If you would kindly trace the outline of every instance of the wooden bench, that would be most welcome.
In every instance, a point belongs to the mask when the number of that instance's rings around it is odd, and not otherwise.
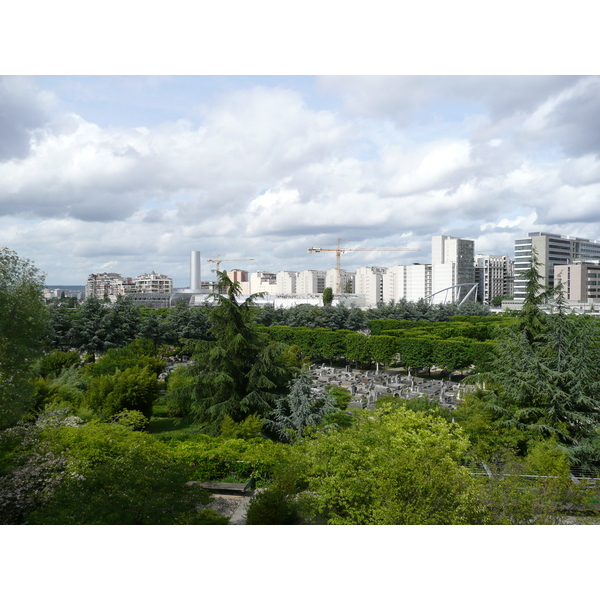
[[[199,485],[204,489],[212,494],[235,495],[241,495],[245,496],[250,495],[254,489],[255,481],[252,479],[246,483],[207,482],[190,481],[185,485]]]

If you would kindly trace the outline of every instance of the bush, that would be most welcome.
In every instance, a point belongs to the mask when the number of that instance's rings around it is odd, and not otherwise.
[[[80,365],[81,359],[79,353],[75,351],[70,351],[66,352],[62,351],[55,351],[50,353],[49,353],[39,359],[34,370],[36,374],[44,378],[50,375],[57,376],[64,370],[76,365]]]
[[[150,372],[148,367],[143,368],[138,367],[127,368],[122,372],[118,370],[114,375],[104,375],[91,379],[89,388],[86,394],[86,401],[88,406],[103,416],[112,416],[126,410],[139,411],[149,419],[152,414],[152,405],[157,396],[157,378],[155,373]]]
[[[258,492],[255,495],[250,501],[247,513],[246,524],[251,525],[291,525],[299,523],[298,505],[285,490],[277,485],[274,485],[269,488]]]

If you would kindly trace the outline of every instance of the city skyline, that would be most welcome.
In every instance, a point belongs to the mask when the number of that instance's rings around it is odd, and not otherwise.
[[[334,248],[341,237],[343,246],[377,248],[402,247],[421,248],[420,252],[367,252],[343,254],[341,267],[349,271],[364,265],[382,266],[430,262],[432,235],[444,235],[475,240],[476,253],[513,256],[514,241],[534,230],[600,240],[600,159],[600,78],[572,76],[315,76],[182,76],[162,77],[96,76],[7,76],[0,79],[0,243],[33,260],[53,285],[83,285],[90,273],[116,272],[129,277],[152,270],[172,276],[176,288],[189,284],[189,251],[201,251],[203,280],[214,279],[208,258],[255,258],[254,262],[223,263],[222,268],[241,268],[253,271],[326,270],[335,266],[335,253],[308,254],[309,246]]]

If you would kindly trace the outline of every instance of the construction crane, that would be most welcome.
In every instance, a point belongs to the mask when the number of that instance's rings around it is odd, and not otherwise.
[[[337,244],[337,248],[309,248],[308,253],[316,252],[329,251],[336,252],[336,287],[335,294],[341,294],[341,254],[345,252],[354,251],[420,251],[420,248],[341,248],[339,243],[343,240],[338,237]]]
[[[212,271],[219,271],[221,262],[244,261],[252,261],[256,259],[252,258],[243,258],[225,259],[218,258],[214,259],[207,259],[207,262],[212,263],[216,263],[216,269]],[[221,255],[216,255],[219,256]]]

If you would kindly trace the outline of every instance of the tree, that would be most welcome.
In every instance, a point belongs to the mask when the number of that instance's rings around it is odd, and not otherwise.
[[[78,316],[74,321],[69,334],[71,339],[71,346],[83,352],[98,354],[104,352],[106,348],[105,342],[107,333],[105,328],[107,324],[106,315],[109,308],[94,297],[88,297],[81,306],[78,312]]]
[[[29,372],[36,359],[42,352],[42,342],[47,332],[48,322],[48,313],[42,298],[41,291],[44,281],[44,275],[27,259],[21,258],[13,251],[3,247],[0,251],[0,428],[4,428],[15,422],[25,413],[32,402],[32,390],[28,380]]]
[[[351,427],[321,433],[310,439],[306,439],[292,447],[292,468],[296,469],[298,480],[306,480],[313,499],[315,513],[323,515],[329,524],[455,524],[481,522],[482,518],[475,485],[468,471],[459,464],[469,444],[456,425],[441,419],[399,407],[394,410],[383,409],[358,413]]]
[[[86,404],[99,414],[106,417],[115,415],[125,410],[135,410],[141,412],[145,417],[150,418],[152,414],[152,406],[157,394],[157,379],[156,374],[151,372],[150,368],[135,366],[122,371],[118,370],[112,375],[101,375],[90,380],[85,399]]]
[[[119,296],[116,301],[105,315],[102,327],[105,332],[104,344],[106,349],[122,347],[131,342],[139,335],[141,324],[140,308],[134,304],[131,298],[127,296]]]
[[[294,442],[302,438],[304,430],[310,426],[317,426],[325,415],[338,410],[331,395],[327,393],[323,394],[315,393],[312,389],[312,378],[308,370],[303,370],[294,380],[290,386],[289,394],[284,397],[276,398],[275,407],[266,423],[269,428],[283,441]]]
[[[193,378],[193,384],[180,387],[172,392],[172,399],[186,410],[191,418],[201,424],[206,432],[217,434],[220,430],[222,420],[226,414],[238,423],[251,414],[266,416],[273,407],[276,398],[286,393],[287,385],[295,370],[287,365],[283,356],[285,345],[277,343],[268,344],[268,338],[257,331],[253,319],[252,303],[257,295],[252,295],[241,304],[236,300],[241,291],[240,282],[232,282],[224,272],[218,272],[219,284],[226,287],[227,295],[214,295],[218,305],[211,310],[209,317],[212,326],[210,332],[215,341],[201,341],[197,344],[193,364],[187,371]]]
[[[333,301],[334,296],[333,291],[331,287],[326,287],[323,292],[323,306],[331,306]]]
[[[47,346],[53,349],[67,351],[73,347],[72,342],[71,330],[73,323],[72,315],[75,311],[70,310],[62,304],[53,304],[48,308],[49,318],[49,326],[46,341]]]
[[[537,335],[543,330],[545,321],[545,314],[540,310],[539,305],[550,296],[551,291],[545,288],[541,283],[542,277],[540,271],[543,264],[539,262],[536,249],[532,247],[530,268],[522,273],[521,277],[526,281],[525,296],[522,308],[519,315],[519,330],[524,331],[527,338],[530,343],[534,341]]]
[[[198,523],[197,504],[208,502],[208,494],[198,486],[185,486],[192,476],[192,468],[177,458],[167,446],[147,434],[132,431],[119,424],[91,423],[83,426],[62,426],[44,429],[38,435],[38,439],[27,454],[26,464],[35,465],[44,457],[45,461],[32,475],[37,481],[37,488],[46,488],[37,501],[21,518],[32,524],[118,524],[122,525]],[[19,469],[9,479],[18,492],[19,477],[14,481]],[[53,480],[53,485],[48,487],[47,480]]]
[[[494,414],[501,428],[511,427],[526,433],[529,439],[555,439],[568,448],[570,459],[575,464],[585,464],[600,458],[590,454],[590,444],[600,425],[600,334],[597,321],[590,316],[571,316],[566,314],[566,304],[560,283],[554,290],[557,310],[556,314],[544,315],[538,305],[547,292],[541,291],[536,257],[534,252],[525,301],[515,329],[506,328],[496,345],[491,371],[476,377],[475,381],[485,382],[487,389],[480,400],[486,403],[488,414]]]

